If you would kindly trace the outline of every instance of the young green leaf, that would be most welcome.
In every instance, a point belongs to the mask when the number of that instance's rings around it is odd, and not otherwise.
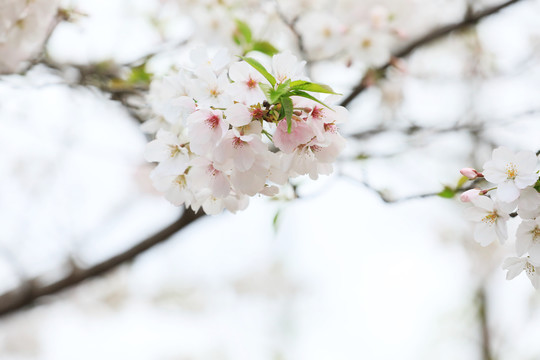
[[[242,43],[249,44],[252,42],[252,33],[250,28],[248,24],[238,19],[235,20],[236,25],[236,29],[233,35],[233,38],[235,42],[239,45]]]
[[[266,78],[273,87],[276,83],[276,79],[265,69],[265,67],[256,60],[252,58],[248,57],[241,57],[241,59],[245,61],[254,68]]]
[[[298,80],[291,83],[291,89],[301,90],[306,91],[322,93],[341,95],[335,92],[334,92],[332,88],[326,85],[322,84],[314,83],[306,81],[300,80]]]
[[[323,102],[319,100],[313,96],[303,91],[297,90],[290,90],[288,95],[293,96],[298,96],[306,98],[314,101],[324,106],[333,111],[334,111],[332,108]]]
[[[287,132],[290,133],[291,131],[292,121],[293,109],[293,105],[292,100],[288,97],[285,97],[281,98],[281,104],[284,111],[284,115],[287,122]]]
[[[449,199],[454,197],[455,195],[455,190],[449,187],[445,187],[442,191],[437,194],[439,196],[443,198],[447,198]]]
[[[272,87],[270,85],[262,83],[259,83],[259,86],[263,92],[266,98],[269,102],[273,102],[271,100],[271,92],[274,91]]]
[[[283,83],[279,84],[277,88],[275,90],[271,90],[270,94],[270,98],[269,102],[273,104],[278,102],[280,98],[290,90],[290,86],[291,81],[289,79]]]
[[[272,56],[278,53],[280,51],[276,48],[270,43],[266,41],[255,41],[252,46],[252,50],[254,51],[258,51],[267,55]]]

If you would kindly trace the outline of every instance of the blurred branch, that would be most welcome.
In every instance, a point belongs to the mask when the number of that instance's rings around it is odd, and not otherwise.
[[[480,324],[481,342],[482,360],[494,360],[491,350],[491,338],[488,323],[488,315],[487,310],[488,308],[486,291],[484,287],[480,287],[477,292],[476,297],[476,301],[478,309],[478,315]]]
[[[477,24],[480,20],[498,12],[503,9],[522,0],[510,0],[498,5],[493,6],[479,12],[473,13],[469,10],[463,20],[458,22],[437,28],[413,41],[403,48],[395,52],[389,61],[381,66],[367,72],[361,80],[353,89],[351,93],[341,102],[341,106],[347,106],[372,83],[373,76],[384,74],[388,68],[394,64],[396,58],[406,57],[418,48],[444,37],[455,31],[464,29]]]
[[[0,296],[0,316],[4,316],[27,307],[35,304],[38,299],[48,295],[52,295],[71,287],[79,284],[88,279],[104,274],[112,269],[133,259],[140,254],[171,237],[173,235],[198,219],[204,216],[203,211],[196,213],[189,209],[184,211],[180,218],[173,223],[151,236],[145,239],[123,252],[90,267],[85,269],[79,268],[73,264],[72,269],[68,275],[52,283],[46,284],[41,284],[39,278],[29,279],[17,288]]]

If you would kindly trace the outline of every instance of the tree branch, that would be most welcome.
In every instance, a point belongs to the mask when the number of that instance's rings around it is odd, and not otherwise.
[[[37,277],[26,281],[20,286],[14,290],[0,296],[0,317],[1,317],[35,304],[37,300],[45,296],[54,294],[81,283],[86,280],[103,274],[126,262],[130,261],[140,254],[158,244],[163,242],[182,229],[205,215],[202,211],[195,213],[191,210],[187,209],[183,213],[180,218],[168,226],[151,236],[145,239],[123,252],[90,267],[85,269],[81,269],[75,266],[68,275],[52,283],[42,285]]]
[[[405,57],[412,53],[416,49],[446,36],[455,31],[464,29],[477,24],[480,20],[498,12],[503,9],[522,0],[510,0],[503,3],[472,14],[468,13],[462,21],[447,25],[437,28],[413,41],[406,46],[394,53],[388,62],[377,68],[367,72],[361,80],[353,89],[351,93],[342,101],[340,105],[345,107],[351,103],[354,99],[368,87],[370,83],[369,78],[374,74],[384,74],[389,67],[394,63],[394,59]]]

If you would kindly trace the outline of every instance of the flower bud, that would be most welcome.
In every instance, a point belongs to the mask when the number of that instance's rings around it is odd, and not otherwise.
[[[478,197],[480,195],[481,191],[480,189],[474,188],[476,189],[471,189],[466,191],[461,194],[460,199],[463,202],[469,202],[474,199]]]
[[[475,169],[471,168],[464,168],[460,170],[460,173],[467,178],[472,180],[477,178],[479,174]]]

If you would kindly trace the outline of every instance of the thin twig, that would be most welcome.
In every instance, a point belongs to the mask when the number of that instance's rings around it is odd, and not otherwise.
[[[388,62],[372,71],[369,71],[353,89],[351,93],[341,102],[341,106],[347,106],[361,93],[369,86],[368,78],[376,74],[384,74],[388,68],[392,66],[395,58],[400,58],[405,57],[412,53],[416,49],[432,42],[440,39],[455,31],[464,29],[478,23],[478,21],[491,15],[522,0],[510,0],[498,5],[487,8],[474,14],[469,14],[461,21],[437,28],[423,36],[411,42],[406,46],[394,53],[392,57]]]

